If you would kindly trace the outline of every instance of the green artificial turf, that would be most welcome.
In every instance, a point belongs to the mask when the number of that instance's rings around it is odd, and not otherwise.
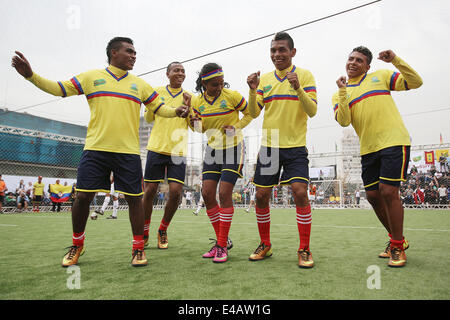
[[[230,233],[234,246],[229,252],[229,261],[220,265],[200,256],[211,248],[209,238],[214,236],[213,229],[204,211],[198,216],[194,216],[191,210],[178,210],[168,230],[169,250],[156,249],[156,235],[162,215],[161,211],[154,211],[150,232],[150,246],[145,250],[149,263],[147,267],[134,268],[130,265],[132,234],[127,211],[119,212],[118,220],[107,220],[108,212],[95,221],[89,220],[86,231],[86,253],[80,258],[77,273],[61,267],[61,260],[71,242],[72,231],[70,213],[28,213],[0,215],[0,300],[72,300],[76,299],[165,300],[354,300],[409,300],[413,299],[450,300],[450,217],[448,211],[419,210],[406,210],[404,230],[411,247],[406,252],[409,261],[404,268],[388,268],[386,259],[379,259],[378,254],[385,249],[387,234],[371,210],[331,209],[313,210],[311,248],[316,267],[309,269],[298,269],[297,252],[299,241],[294,209],[272,209],[271,214],[271,237],[273,248],[273,257],[253,263],[247,259],[260,243],[255,215],[236,208]],[[79,289],[73,288],[75,275],[79,276]],[[380,288],[369,289],[376,282]],[[371,280],[375,275],[378,282]]]

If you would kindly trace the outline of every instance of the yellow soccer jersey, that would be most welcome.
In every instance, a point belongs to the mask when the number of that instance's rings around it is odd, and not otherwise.
[[[206,134],[208,138],[208,145],[214,149],[223,149],[237,146],[243,139],[242,129],[250,123],[252,118],[247,107],[247,102],[243,96],[236,91],[224,88],[219,97],[210,99],[205,93],[199,96],[192,97],[191,102],[192,111],[201,118],[202,124],[202,129]],[[226,125],[234,126],[236,130],[236,134],[232,137],[226,136],[222,127]],[[238,116],[241,111],[244,115],[241,120]]]
[[[28,80],[41,89],[51,94],[60,96],[85,95],[90,108],[91,113],[84,150],[91,150],[133,154],[140,154],[139,145],[139,128],[140,108],[142,102],[151,112],[168,117],[176,117],[175,109],[166,106],[151,86],[143,80],[125,71],[110,65],[106,69],[93,70],[78,75],[67,81],[60,81],[56,82],[45,79],[34,73]]]
[[[44,190],[45,184],[36,182],[36,183],[33,184],[34,191],[34,195],[38,196],[42,196],[44,192]]]
[[[396,56],[392,62],[398,69],[401,73],[388,70],[379,70],[372,73],[367,73],[357,78],[351,79],[350,78],[346,88],[340,88],[338,92],[333,95],[332,100],[335,118],[341,126],[347,126],[351,123],[360,139],[360,154],[362,155],[378,151],[385,148],[400,145],[410,146],[410,137],[397,108],[391,95],[391,91],[401,91],[420,87],[422,83],[420,76],[408,65],[402,60]]]
[[[153,112],[146,110],[145,115],[146,122],[150,122],[154,121],[154,125],[147,145],[148,150],[159,153],[169,155],[186,156],[187,149],[189,118],[167,118],[156,115]],[[164,87],[158,87],[154,89],[159,95],[164,103],[175,108],[183,105],[183,88],[174,89],[166,86]]]
[[[251,114],[255,119],[264,108],[265,110],[263,124],[262,145],[267,147],[288,148],[306,146],[307,118],[315,115],[317,111],[317,94],[315,80],[313,76],[308,70],[302,69],[293,65],[284,70],[275,70],[269,73],[263,74],[260,79],[260,83],[257,90],[250,90],[249,97],[249,106]],[[299,89],[295,90],[287,79],[287,72],[295,72],[298,77],[300,85]]]

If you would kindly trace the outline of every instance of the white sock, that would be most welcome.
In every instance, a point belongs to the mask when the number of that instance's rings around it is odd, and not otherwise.
[[[106,208],[108,205],[110,201],[110,197],[105,197],[103,204],[101,209],[103,213],[105,211],[106,209]]]
[[[118,200],[114,200],[113,203],[113,211],[112,216],[116,217],[117,216],[117,212],[119,204]]]

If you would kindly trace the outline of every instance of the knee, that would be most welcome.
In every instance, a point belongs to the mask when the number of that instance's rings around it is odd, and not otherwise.
[[[298,189],[294,190],[293,189],[292,193],[295,202],[298,203],[303,203],[308,202],[307,189],[305,188]]]
[[[232,193],[227,190],[219,190],[219,200],[221,204],[222,204],[226,203],[232,199]]]
[[[152,185],[154,184],[146,184],[144,187],[144,197],[147,198],[152,198],[156,195],[157,189],[157,185],[155,186]]]
[[[399,189],[396,187],[388,185],[382,184],[380,184],[380,191],[381,197],[387,201],[388,202],[395,201],[393,200],[399,199]]]
[[[256,205],[257,203],[258,207],[265,207],[269,205],[270,198],[271,194],[271,190],[269,191],[263,190],[265,191],[258,190],[255,195]]]
[[[210,203],[216,200],[215,197],[215,191],[213,191],[202,189],[202,196],[205,202],[206,203]]]
[[[371,204],[373,206],[377,206],[380,201],[380,195],[378,191],[366,191],[366,198],[370,205]]]
[[[182,191],[180,190],[169,190],[169,200],[170,202],[174,202],[181,203],[181,197]]]

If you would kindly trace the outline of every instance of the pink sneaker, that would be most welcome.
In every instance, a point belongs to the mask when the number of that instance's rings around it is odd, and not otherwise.
[[[226,247],[222,247],[218,246],[217,245],[216,254],[213,260],[214,263],[223,263],[227,261],[227,251],[228,251]]]
[[[218,246],[215,244],[209,251],[202,255],[204,256],[201,257],[206,258],[214,258],[216,255],[216,253]]]

